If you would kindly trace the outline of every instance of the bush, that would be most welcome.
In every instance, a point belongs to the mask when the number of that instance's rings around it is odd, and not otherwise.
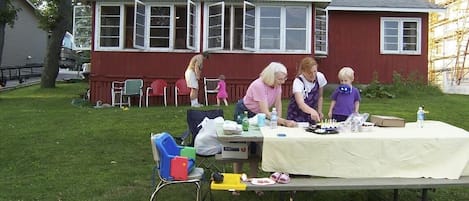
[[[393,84],[381,84],[379,81],[377,72],[373,72],[373,78],[371,82],[362,92],[363,96],[370,98],[396,98],[397,96],[404,97],[437,95],[441,95],[443,94],[437,86],[433,85],[428,85],[424,80],[417,72],[413,72],[408,75],[407,78],[403,76],[398,72],[394,71],[392,81],[393,79]]]

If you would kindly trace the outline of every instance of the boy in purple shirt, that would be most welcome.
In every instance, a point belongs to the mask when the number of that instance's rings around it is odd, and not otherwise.
[[[353,113],[358,113],[359,109],[360,97],[360,93],[358,89],[352,86],[352,83],[354,79],[354,72],[352,68],[348,67],[344,67],[338,72],[338,77],[341,85],[335,89],[331,96],[331,100],[332,99],[328,114],[329,118],[335,119],[339,122],[344,121]]]

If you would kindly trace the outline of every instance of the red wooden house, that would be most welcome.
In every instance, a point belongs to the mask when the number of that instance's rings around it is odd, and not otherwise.
[[[351,66],[356,70],[356,83],[369,83],[372,79],[372,73],[377,72],[381,82],[391,83],[393,70],[402,73],[419,72],[427,77],[427,53],[428,13],[442,9],[424,0],[292,0],[261,0],[248,1],[232,0],[226,1],[204,0],[199,1],[189,0],[92,0],[89,7],[75,7],[74,35],[78,47],[91,49],[91,64],[90,85],[92,102],[99,100],[110,103],[111,97],[110,89],[112,81],[133,78],[142,78],[147,86],[155,79],[165,79],[169,84],[169,102],[172,103],[174,92],[173,87],[176,80],[183,77],[188,62],[193,55],[206,51],[211,53],[209,59],[204,62],[203,76],[214,78],[221,74],[225,74],[230,101],[232,102],[242,97],[249,83],[256,78],[263,68],[272,61],[280,62],[288,66],[289,78],[284,87],[284,98],[291,94],[291,80],[295,77],[297,65],[303,57],[314,56],[320,64],[319,70],[324,73],[330,83],[338,83],[337,72],[343,66]]]

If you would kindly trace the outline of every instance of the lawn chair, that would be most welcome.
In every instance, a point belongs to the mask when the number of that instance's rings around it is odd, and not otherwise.
[[[166,81],[161,79],[157,79],[152,82],[150,87],[147,87],[145,95],[146,95],[146,107],[148,107],[149,103],[149,97],[154,97],[161,96],[164,98],[164,102],[165,108],[167,105],[167,83]]]
[[[176,81],[175,86],[175,105],[177,108],[178,104],[178,96],[189,96],[191,91],[190,88],[187,87],[187,84],[185,79],[180,79]]]
[[[130,108],[131,104],[131,97],[134,96],[138,96],[139,98],[139,107],[141,107],[142,100],[143,94],[143,89],[142,91],[143,85],[143,80],[141,79],[128,79],[124,81],[124,85],[120,93],[120,107],[122,107],[122,105],[127,104]],[[123,100],[126,96],[127,98],[127,103],[123,103]]]
[[[207,107],[208,105],[208,94],[217,94],[218,92],[218,90],[216,89],[218,85],[219,79],[209,78],[204,77],[204,85],[205,103]]]
[[[189,109],[187,112],[187,118],[188,130],[184,133],[182,135],[180,139],[182,145],[187,146],[194,146],[195,139],[201,128],[199,125],[203,120],[206,117],[213,119],[217,117],[223,117],[224,115],[222,109],[205,110],[201,110]],[[217,167],[215,164],[215,155],[203,155],[197,154],[201,159],[197,161],[198,166],[214,171],[218,171],[221,172],[222,168]]]
[[[188,162],[187,169],[189,173],[187,180],[176,180],[172,177],[170,173],[171,165],[171,161],[174,157],[179,156],[182,147],[177,145],[172,136],[168,133],[163,133],[155,134],[151,133],[151,141],[153,157],[155,161],[155,166],[153,169],[153,175],[152,177],[154,182],[157,173],[160,180],[156,186],[155,189],[150,198],[150,201],[156,200],[158,192],[164,187],[172,184],[191,183],[196,184],[196,200],[198,201],[200,196],[200,183],[204,173],[204,169],[195,167],[194,164],[194,159],[189,159]]]

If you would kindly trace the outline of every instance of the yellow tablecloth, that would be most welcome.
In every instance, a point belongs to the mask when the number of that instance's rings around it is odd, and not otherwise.
[[[371,132],[345,133],[330,135],[319,135],[305,131],[301,128],[292,128],[280,127],[273,129],[264,126],[261,130],[263,135],[262,170],[269,172],[287,172],[293,174],[299,174],[329,177],[358,178],[394,177],[417,178],[421,177],[432,178],[443,178],[456,179],[463,175],[469,175],[469,133],[465,130],[439,121],[426,121],[423,128],[417,128],[416,123],[407,123],[404,128],[384,128],[374,127]],[[276,135],[280,133],[287,134],[283,137]]]

